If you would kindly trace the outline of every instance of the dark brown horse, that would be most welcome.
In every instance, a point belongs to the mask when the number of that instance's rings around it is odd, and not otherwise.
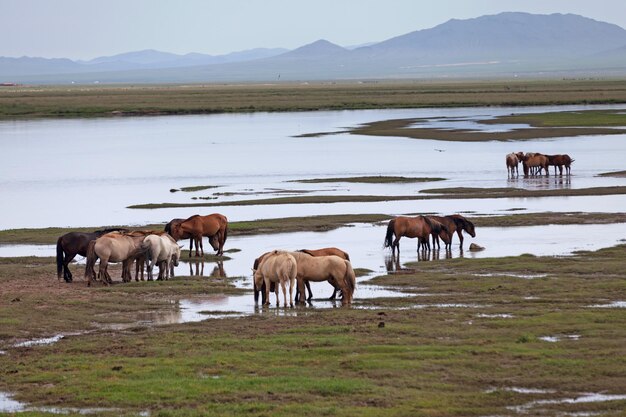
[[[548,159],[548,166],[554,166],[555,170],[555,175],[556,175],[557,166],[559,170],[559,175],[563,175],[563,166],[566,170],[566,175],[571,175],[570,169],[571,165],[574,161],[569,155],[565,154],[560,154],[556,155],[546,155]]]
[[[451,246],[453,234],[456,232],[459,238],[460,242],[460,247],[462,250],[464,240],[462,232],[464,230],[473,237],[476,236],[474,224],[469,220],[461,215],[455,214],[456,215],[440,216],[431,216],[442,223],[446,225],[450,233],[450,242],[447,244]]]
[[[228,226],[228,222],[226,216],[218,213],[214,213],[206,216],[194,215],[179,223],[172,223],[170,235],[176,240],[184,239],[188,236],[194,240],[196,244],[196,256],[204,256],[203,248],[202,237],[207,236],[211,245],[217,252],[218,257],[223,255],[223,247],[227,238]],[[190,247],[189,256],[191,256],[192,251]],[[197,251],[200,247],[200,252]]]
[[[411,238],[418,238],[418,252],[420,247],[420,243],[424,242],[426,250],[430,250],[430,243],[429,239],[434,226],[433,222],[428,217],[422,216],[411,217],[399,216],[389,222],[384,242],[384,247],[392,247],[392,254],[394,254],[396,248],[398,251],[398,257],[400,252],[399,245],[399,241],[402,236],[405,236]]]
[[[56,248],[57,273],[59,281],[62,273],[66,282],[72,282],[72,274],[69,268],[69,263],[74,259],[76,255],[80,255],[86,258],[88,245],[92,241],[105,234],[114,231],[127,231],[127,229],[121,228],[107,228],[89,233],[77,232],[70,232],[63,235],[58,238]]]

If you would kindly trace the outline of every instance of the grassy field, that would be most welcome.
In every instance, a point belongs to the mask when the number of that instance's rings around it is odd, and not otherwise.
[[[1,325],[0,391],[12,391],[16,399],[35,406],[75,410],[98,407],[97,416],[134,415],[147,412],[155,416],[245,415],[272,416],[387,416],[588,415],[620,416],[626,407],[624,346],[626,342],[626,318],[622,309],[602,307],[624,301],[626,275],[622,266],[626,246],[621,246],[564,258],[524,256],[488,259],[460,259],[410,264],[413,271],[375,278],[375,282],[406,291],[408,297],[356,301],[354,308],[322,309],[298,307],[295,314],[278,314],[275,306],[248,318],[207,319],[203,322],[152,327],[139,325],[111,331],[113,323],[132,323],[141,311],[172,309],[172,299],[228,289],[228,282],[207,279],[181,278],[173,281],[118,285],[88,289],[80,281],[70,285],[57,283],[51,259],[5,259],[0,262],[0,320]],[[15,342],[57,333],[77,333],[49,346],[10,347]],[[587,392],[616,396],[610,401],[588,402],[581,400]],[[43,415],[43,411],[32,411],[23,415]]]
[[[443,129],[420,126],[430,120],[416,118],[384,120],[369,123],[347,130],[349,133],[361,135],[397,137],[407,137],[417,139],[427,139],[448,141],[471,142],[524,140],[597,135],[625,134],[626,129],[616,128],[626,126],[626,112],[608,110],[602,111],[593,111],[565,112],[552,112],[503,116],[481,121],[479,123],[491,125],[518,124],[528,124],[531,128],[519,128],[494,132],[464,129]],[[310,133],[309,136],[323,135],[327,133]]]
[[[521,81],[517,80],[436,82],[432,81],[391,81],[364,83],[351,82],[260,85],[245,84],[235,85],[214,84],[210,85],[100,86],[25,86],[0,88],[0,119],[55,117],[105,117],[131,115],[202,114],[232,112],[336,110],[353,109],[483,106],[507,106],[626,103],[626,80],[580,80]]]

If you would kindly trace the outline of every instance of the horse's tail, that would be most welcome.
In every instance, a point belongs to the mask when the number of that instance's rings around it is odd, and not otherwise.
[[[228,233],[228,224],[227,221],[224,227],[223,236],[223,240],[222,244],[224,244],[226,242]]]
[[[346,261],[347,260],[349,261],[350,259],[349,254],[347,252],[343,251],[342,251],[344,255]]]
[[[96,255],[95,249],[96,239],[89,242],[86,255],[86,259],[85,278],[88,279],[88,282],[91,282],[92,277],[95,277],[95,263],[98,258],[97,253]]]
[[[62,245],[62,237],[59,237],[57,241],[56,250],[56,255],[57,271],[58,279],[60,279],[62,275],[63,269],[64,255],[64,251]]]
[[[356,276],[350,262],[346,260],[345,262],[346,268],[346,272],[344,277],[344,281],[347,289],[349,293],[349,300],[351,303],[356,286]],[[346,296],[346,294],[343,295]]]
[[[385,248],[392,247],[393,241],[393,237],[395,225],[395,219],[393,219],[389,221],[385,238],[383,247]]]

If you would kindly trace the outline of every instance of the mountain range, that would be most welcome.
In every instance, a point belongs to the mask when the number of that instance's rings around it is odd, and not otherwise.
[[[149,50],[98,58],[88,61],[73,61],[68,59],[20,58],[0,57],[0,82],[33,83],[81,83],[104,82],[112,83],[193,82],[249,82],[285,80],[290,81],[358,79],[385,79],[438,77],[486,77],[594,75],[626,75],[626,30],[615,25],[572,14],[541,15],[517,12],[506,12],[463,20],[454,19],[429,29],[419,30],[376,43],[353,47],[343,47],[322,39],[293,50],[277,48],[261,48],[215,56],[194,53],[181,55]]]

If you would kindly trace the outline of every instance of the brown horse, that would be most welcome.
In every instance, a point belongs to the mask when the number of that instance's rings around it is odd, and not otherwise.
[[[350,260],[349,254],[341,249],[334,247],[330,247],[313,250],[304,249],[297,251],[300,252],[306,253],[312,256],[327,256],[334,255],[339,257],[345,260]],[[338,287],[334,287],[333,293],[329,298],[329,300],[336,300],[337,291],[340,289]],[[309,302],[313,297],[309,283],[306,281],[305,283],[309,292],[309,296],[307,299]],[[296,301],[300,300],[299,299],[299,293],[296,294]]]
[[[57,273],[59,281],[62,273],[66,282],[72,282],[72,274],[69,268],[69,263],[74,259],[76,255],[80,255],[86,258],[88,243],[103,235],[113,231],[127,231],[127,229],[121,228],[109,228],[107,229],[97,230],[91,233],[73,232],[66,233],[58,238],[56,248]]]
[[[173,223],[171,227],[171,236],[177,241],[189,236],[196,242],[196,256],[204,256],[203,248],[202,237],[207,236],[211,245],[217,252],[218,257],[223,255],[223,247],[227,238],[228,226],[228,222],[226,216],[218,213],[214,213],[206,216],[194,215],[179,223]],[[191,256],[192,250],[190,247],[189,256]],[[197,251],[200,247],[200,252]]]
[[[89,243],[87,253],[87,263],[85,273],[85,277],[88,281],[88,286],[90,286],[92,281],[96,279],[95,268],[95,263],[98,258],[100,259],[98,278],[106,285],[111,284],[112,280],[107,270],[109,262],[123,262],[123,268],[122,277],[125,283],[130,281],[130,266],[136,258],[144,253],[141,245],[146,235],[144,232],[135,232],[127,233],[113,232],[104,235]]]
[[[546,155],[548,159],[548,165],[554,166],[555,170],[555,175],[556,175],[557,166],[559,170],[559,175],[563,175],[563,167],[567,168],[566,169],[566,175],[571,175],[570,169],[571,165],[574,161],[569,155],[565,154],[560,154],[556,155]]]
[[[397,247],[398,253],[398,257],[400,252],[399,245],[400,238],[403,236],[410,238],[418,238],[418,252],[420,247],[420,243],[424,243],[426,248],[430,251],[430,243],[429,239],[434,226],[432,221],[428,218],[424,216],[409,217],[399,216],[389,222],[384,242],[384,247],[392,247],[392,254],[394,254]],[[393,238],[395,234],[395,240]]]
[[[538,153],[526,153],[522,161],[524,173],[525,177],[530,174],[534,175],[536,173],[540,174],[542,170],[546,170],[546,175],[549,175],[548,166],[548,156]],[[535,172],[534,170],[538,170]]]
[[[286,285],[289,281],[290,306],[293,306],[293,294],[297,273],[297,266],[295,258],[288,252],[275,250],[269,253],[265,254],[261,263],[254,273],[254,279],[255,287],[259,288],[263,284],[265,288],[264,293],[265,297],[264,305],[270,305],[269,296],[270,284],[274,283],[277,302],[277,306],[280,305],[278,293],[278,283],[282,288],[284,299],[284,306],[287,307]]]

